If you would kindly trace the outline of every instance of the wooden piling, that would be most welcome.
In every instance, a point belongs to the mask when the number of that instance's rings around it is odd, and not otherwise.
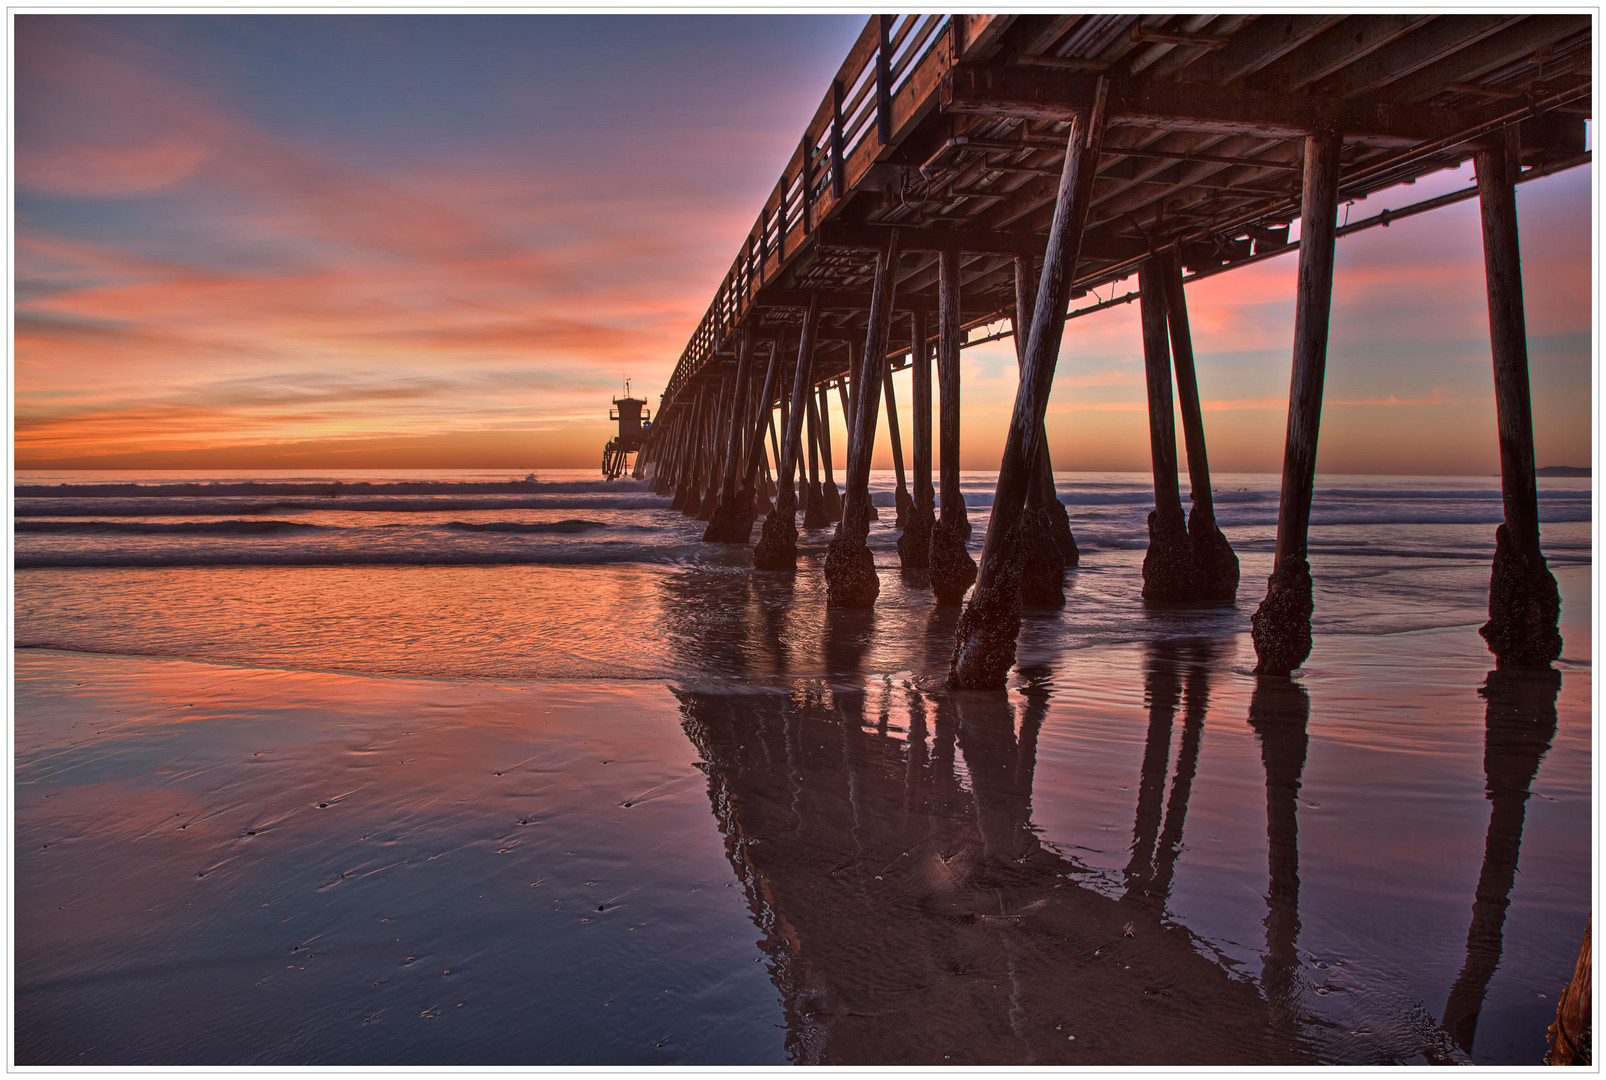
[[[842,509],[841,498],[834,479],[831,446],[829,398],[826,386],[822,383],[819,388],[819,438],[823,469],[822,486],[822,496],[825,512],[831,523],[840,520]]]
[[[902,528],[911,499],[907,489],[900,429],[891,371],[887,370],[883,378],[883,384],[889,437],[895,470],[895,527]]]
[[[712,425],[707,436],[699,480],[701,494],[694,512],[688,505],[688,511],[701,520],[707,521],[711,517],[718,498],[718,487],[722,464],[721,451],[723,437],[730,427],[729,420],[734,397],[730,380],[721,378],[720,383],[718,408],[712,417]]]
[[[771,408],[765,407],[766,420],[770,443],[771,459],[777,463],[777,471],[781,460],[781,451],[777,435],[774,412]],[[778,370],[777,375],[778,380],[784,376]],[[780,353],[779,341],[775,352]],[[773,497],[773,492],[766,492]]]
[[[965,546],[971,531],[960,488],[959,473],[960,376],[959,370],[960,336],[960,301],[959,256],[957,246],[951,244],[938,251],[938,286],[939,298],[937,362],[940,416],[940,516],[933,526],[928,557],[934,596],[939,605],[958,605],[976,577],[976,566]]]
[[[849,357],[849,370],[846,376],[838,382],[837,389],[845,421],[846,443],[844,450],[844,463],[852,456],[853,442],[856,435],[856,425],[854,420],[863,358],[861,351],[851,341],[846,343]]]
[[[1141,318],[1155,505],[1148,518],[1149,544],[1142,567],[1144,600],[1162,601],[1191,600],[1195,569],[1179,489],[1166,292],[1159,258],[1152,256],[1139,264]]]
[[[1558,1004],[1557,1017],[1549,1029],[1550,1044],[1545,1064],[1564,1066],[1577,1065],[1588,1066],[1592,1064],[1592,913],[1586,924],[1572,979],[1563,990]]]
[[[802,409],[805,413],[809,450],[809,478],[807,488],[807,497],[804,501],[804,514],[803,525],[807,528],[819,528],[828,525],[830,521],[821,486],[819,464],[819,436],[820,422],[815,394],[811,384],[804,392]]]
[[[1482,224],[1505,520],[1496,532],[1496,551],[1491,572],[1489,621],[1479,630],[1501,667],[1546,667],[1560,655],[1562,643],[1558,628],[1559,591],[1540,548],[1532,417],[1518,225],[1515,202],[1516,130],[1511,128],[1506,138],[1477,150],[1475,160]]]
[[[1064,508],[1058,501],[1048,457],[1046,423],[1038,435],[1038,448],[1031,468],[1035,477],[1028,488],[1016,553],[1019,566],[1018,583],[1021,603],[1032,606],[1055,608],[1064,606],[1065,545],[1075,550]],[[1018,367],[1023,366],[1035,289],[1029,257],[1018,255],[1013,260],[1016,308],[1013,324]]]
[[[781,340],[771,343],[762,389],[757,393],[751,413],[750,436],[746,441],[746,454],[738,479],[739,485],[733,498],[724,501],[710,524],[704,539],[730,543],[748,544],[761,501],[768,502],[760,486],[761,466],[764,462],[764,433],[767,426],[773,439],[772,413],[767,405],[774,395],[781,354]]]
[[[664,407],[660,404],[659,421],[655,423],[649,438],[647,451],[638,456],[638,463],[645,459],[654,466],[651,489],[654,494],[661,495],[667,494],[671,486],[669,471],[674,462],[682,429],[682,416],[679,410],[672,413],[668,421],[663,420]]]
[[[887,365],[887,348],[900,252],[900,233],[892,229],[885,250],[879,254],[869,310],[866,342],[860,357],[850,443],[845,474],[846,489],[842,517],[825,559],[828,606],[870,608],[879,593],[879,582],[867,543],[870,515],[869,476],[881,387]]]
[[[1180,256],[1170,252],[1161,263],[1179,410],[1182,419],[1190,480],[1191,511],[1187,522],[1195,569],[1193,600],[1230,606],[1235,600],[1240,574],[1238,558],[1219,528],[1215,517],[1202,414]]]
[[[682,439],[682,449],[676,465],[674,480],[674,494],[670,506],[671,510],[681,510],[685,508],[690,486],[689,479],[691,475],[699,428],[704,414],[707,385],[699,387],[691,405]]]
[[[924,312],[912,312],[911,403],[913,418],[911,460],[913,483],[910,510],[906,513],[898,545],[901,565],[905,569],[926,569],[929,565],[930,536],[934,520],[935,497],[931,477],[932,443],[931,355]]]
[[[1335,129],[1306,137],[1291,390],[1275,554],[1266,596],[1252,619],[1252,634],[1259,660],[1257,674],[1287,676],[1308,657],[1312,645],[1310,621],[1313,610],[1312,584],[1306,555],[1330,315],[1341,137]]]
[[[844,463],[851,457],[856,428],[854,418],[857,414],[857,386],[862,366],[862,358],[855,359],[859,354],[850,341],[847,345],[850,358],[850,369],[848,374],[838,381],[837,386],[839,400],[844,416],[847,447],[844,450]],[[879,518],[878,509],[871,503],[867,503],[867,514],[872,520]],[[845,507],[846,476],[844,476],[844,486],[843,507]]]
[[[736,509],[739,474],[745,475],[743,453],[747,443],[746,434],[754,344],[753,335],[745,328],[738,330],[738,355],[736,379],[732,394],[733,404],[727,430],[727,443],[716,501],[703,537],[704,542],[727,542],[727,534],[733,533],[732,515]]]
[[[754,565],[756,569],[795,570],[797,554],[796,500],[793,476],[799,457],[799,443],[806,409],[794,406],[787,415],[785,440],[778,458],[778,491],[775,509],[765,520],[759,540],[754,549]],[[819,313],[818,294],[811,294],[801,330],[791,394],[794,403],[807,400],[812,365],[811,361]]]
[[[1042,429],[1093,186],[1103,135],[1108,84],[1102,76],[1097,83],[1092,110],[1073,119],[1033,316],[1031,332],[999,472],[976,587],[959,622],[949,680],[951,688],[1002,689],[1013,661],[1020,622],[1014,551],[1026,491],[1033,478],[1031,467],[1038,435]]]
[[[1074,568],[1079,565],[1079,551],[1070,527],[1067,509],[1058,497],[1050,449],[1047,442],[1046,423],[1040,435],[1042,442],[1037,458],[1037,471],[1041,488],[1039,505],[1047,514],[1050,531],[1060,549],[1065,568]],[[1014,321],[1018,365],[1023,362],[1035,299],[1036,285],[1031,268],[1031,260],[1021,256],[1016,258],[1016,315]]]
[[[692,411],[689,416],[681,458],[677,465],[674,482],[675,492],[671,504],[671,509],[684,510],[694,483],[692,479],[701,428],[705,420],[708,388],[706,383],[699,387],[691,407]]]

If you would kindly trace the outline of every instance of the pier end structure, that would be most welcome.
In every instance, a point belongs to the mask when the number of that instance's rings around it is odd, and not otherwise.
[[[796,323],[812,295],[820,311],[811,401],[817,412],[856,361],[844,346],[866,342],[876,257],[895,227],[905,252],[893,279],[895,315],[938,319],[947,292],[958,347],[1004,336],[993,328],[1014,316],[1016,262],[1044,251],[1069,124],[1088,109],[1101,80],[1108,85],[1109,134],[1101,149],[1071,291],[1065,321],[1137,299],[1136,291],[1082,304],[1078,297],[1129,280],[1151,256],[1163,261],[1173,372],[1195,497],[1187,529],[1197,564],[1213,548],[1226,593],[1235,561],[1203,500],[1189,397],[1193,361],[1180,285],[1304,247],[1287,239],[1304,201],[1289,185],[1305,170],[1305,142],[1329,130],[1339,133],[1338,199],[1351,201],[1460,164],[1503,139],[1514,185],[1590,161],[1583,134],[1591,100],[1592,22],[1586,13],[1483,12],[1444,14],[1101,14],[905,15],[872,17],[845,58],[668,381],[650,441],[678,436],[683,442],[665,456],[677,500],[711,514],[724,476],[707,452],[728,449],[738,403],[728,400],[740,331],[767,338]],[[1516,572],[1494,571],[1490,631],[1498,660],[1523,662],[1498,642],[1530,637],[1528,609],[1547,624],[1544,589],[1528,558]],[[1338,237],[1476,196],[1471,189],[1424,200],[1336,228]],[[1537,547],[1521,536],[1521,466],[1505,471],[1516,485],[1502,567]],[[1498,299],[1492,284],[1491,331],[1512,337],[1511,305]],[[1497,398],[1519,403],[1522,393],[1497,374]],[[810,449],[819,455],[830,435],[819,422]],[[804,500],[805,525],[816,515],[813,498]],[[828,482],[819,502],[830,503],[837,487]],[[1495,264],[1517,267],[1513,256],[1491,256]],[[945,276],[942,250],[954,252]],[[1272,657],[1267,672],[1289,665]]]

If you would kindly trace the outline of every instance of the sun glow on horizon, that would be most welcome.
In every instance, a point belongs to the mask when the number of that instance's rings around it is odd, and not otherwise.
[[[375,467],[585,467],[597,461],[621,370],[653,402],[858,25],[860,17],[405,17],[22,15],[16,16],[15,453],[17,468],[356,465]],[[1498,467],[1476,204],[1464,203],[1339,243],[1321,466],[1342,471],[1486,472]],[[1188,294],[1214,467],[1277,469],[1286,404],[1295,259],[1290,256],[1197,283]],[[1519,188],[1540,464],[1590,457],[1591,232],[1576,225],[1590,207],[1588,167]],[[1047,424],[1058,468],[1147,468],[1141,349],[1135,303],[1069,323]],[[1016,379],[1012,342],[1005,339],[965,351],[964,467],[994,468]],[[907,375],[897,385],[908,438]],[[877,467],[892,463],[883,431]]]

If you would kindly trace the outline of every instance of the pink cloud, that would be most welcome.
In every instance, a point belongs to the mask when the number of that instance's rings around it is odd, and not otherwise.
[[[50,194],[90,198],[108,198],[143,195],[176,185],[189,178],[209,155],[209,150],[198,142],[177,134],[141,143],[122,145],[66,146],[18,158],[15,180],[21,187]]]

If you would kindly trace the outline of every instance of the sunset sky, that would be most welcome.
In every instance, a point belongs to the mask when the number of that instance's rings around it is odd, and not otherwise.
[[[523,469],[595,466],[608,433],[607,406],[625,376],[656,405],[658,394],[864,16],[15,16],[15,451],[17,468],[411,467]],[[1477,204],[1473,201],[1340,240],[1319,467],[1323,471],[1495,473],[1498,464]],[[1539,464],[1588,464],[1591,454],[1591,171],[1587,166],[1518,189]],[[1287,400],[1296,257],[1287,256],[1199,283],[1188,290],[1213,467],[1223,471],[1278,470]],[[1056,468],[1143,469],[1148,465],[1137,305],[1130,305],[1069,323],[1048,418]],[[1015,384],[1013,344],[1006,340],[963,353],[965,467],[995,468]],[[1359,218],[1471,182],[1470,168],[1340,210]]]

